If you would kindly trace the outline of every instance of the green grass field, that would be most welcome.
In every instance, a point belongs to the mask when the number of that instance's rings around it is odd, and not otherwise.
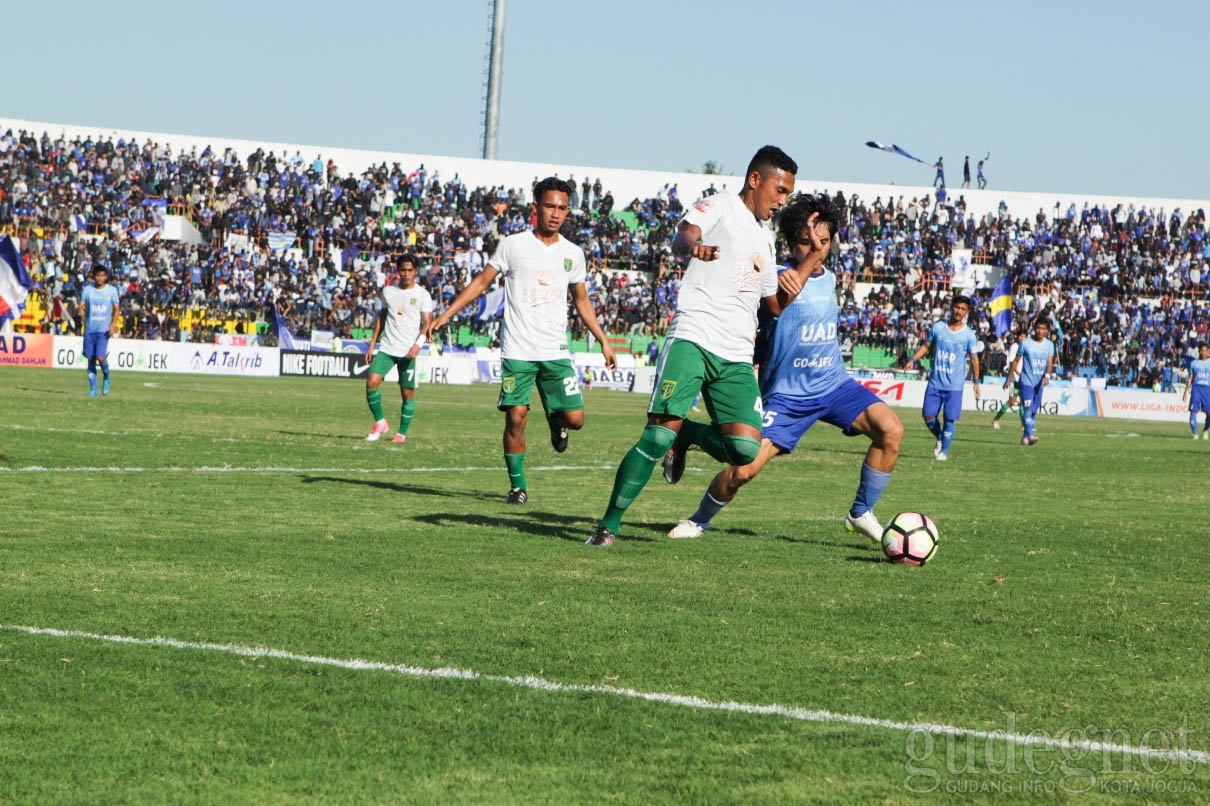
[[[407,445],[363,442],[370,421],[360,384],[318,379],[224,379],[115,373],[113,396],[87,400],[84,372],[2,368],[0,376],[0,802],[64,802],[816,802],[1054,800],[1210,802],[1210,764],[1084,746],[1035,744],[831,720],[822,714],[749,712],[622,697],[618,690],[980,730],[1210,754],[1210,561],[1209,443],[1190,441],[1186,425],[1043,417],[1038,447],[1020,448],[1016,424],[993,432],[985,415],[964,416],[948,463],[936,463],[917,411],[901,410],[907,431],[903,455],[878,515],[914,508],[933,516],[942,532],[938,557],[924,569],[889,565],[873,545],[842,532],[865,444],[820,425],[792,457],[775,460],[698,541],[668,541],[665,530],[692,512],[716,465],[694,452],[682,484],[670,488],[656,473],[609,550],[581,545],[607,501],[615,465],[642,429],[644,397],[603,391],[587,393],[588,425],[556,456],[539,417],[530,425],[529,504],[507,508],[494,387],[424,387]],[[418,670],[472,670],[485,678],[425,676]],[[171,639],[179,644],[118,643],[99,636]],[[393,422],[399,407],[393,388],[383,396]],[[526,677],[592,690],[546,689]],[[357,668],[352,659],[416,669]]]

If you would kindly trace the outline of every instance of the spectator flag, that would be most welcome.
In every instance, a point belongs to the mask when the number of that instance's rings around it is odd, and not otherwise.
[[[1013,302],[1010,276],[1005,274],[994,289],[989,304],[996,336],[1000,338],[1012,331],[1013,315]]]
[[[877,141],[867,141],[866,144],[869,147],[900,155],[907,158],[927,166],[932,167],[934,166],[910,154],[897,145],[892,144],[888,145]]]
[[[87,232],[87,220],[85,216],[81,214],[72,214],[70,221],[70,230],[78,232]]]
[[[269,249],[275,252],[282,252],[290,248],[294,244],[296,237],[296,233],[288,231],[270,231],[268,234],[268,245]]]
[[[296,349],[295,340],[281,316],[279,309],[274,304],[273,309],[273,321],[271,327],[271,333],[276,336],[278,342],[278,346],[283,349]]]
[[[504,310],[505,296],[503,287],[499,287],[481,296],[478,301],[477,320],[482,321],[492,318],[501,316]]]
[[[136,231],[132,233],[134,238],[138,243],[143,244],[147,243],[156,238],[160,234],[161,230],[158,226],[153,226]]]
[[[0,325],[19,318],[25,307],[29,289],[34,285],[25,267],[16,243],[10,236],[0,236]]]

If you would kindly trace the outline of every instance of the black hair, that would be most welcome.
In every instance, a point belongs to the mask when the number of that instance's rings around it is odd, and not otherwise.
[[[91,274],[95,276],[99,272],[103,272],[109,275],[109,268],[102,264],[98,263],[94,264],[91,270]]]
[[[969,310],[973,312],[974,307],[971,298],[968,296],[959,294],[954,296],[951,302],[951,305],[955,305],[961,303],[965,303]]]
[[[410,262],[415,269],[419,270],[420,266],[418,258],[414,253],[408,252],[399,256],[396,262],[397,267],[402,268],[402,265],[406,262]]]
[[[811,215],[818,213],[817,221],[827,224],[831,235],[835,237],[840,225],[840,213],[827,196],[815,196],[807,194],[801,194],[792,199],[779,213],[778,230],[783,240],[792,247],[800,241],[802,231],[807,227],[807,223]]]
[[[570,183],[552,176],[544,179],[534,185],[533,194],[535,203],[541,203],[542,199],[546,192],[553,191],[560,192],[570,197],[572,193]]]
[[[754,171],[759,172],[763,178],[777,169],[796,176],[798,168],[797,163],[778,147],[771,145],[766,145],[757,151],[749,163],[745,176],[750,176]]]

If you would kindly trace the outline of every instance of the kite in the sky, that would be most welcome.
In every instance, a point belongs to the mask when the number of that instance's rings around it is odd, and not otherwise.
[[[933,164],[928,163],[912,155],[897,145],[891,144],[890,145],[874,141],[867,141],[866,144],[869,147],[897,154],[922,164],[934,167]]]

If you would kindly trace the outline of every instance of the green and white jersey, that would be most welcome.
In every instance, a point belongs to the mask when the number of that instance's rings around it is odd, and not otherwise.
[[[701,243],[719,248],[718,258],[708,262],[691,258],[683,278],[675,314],[667,336],[690,341],[725,360],[751,363],[753,354],[758,310],[761,298],[777,292],[775,237],[773,231],[757,219],[737,194],[716,194],[697,201],[682,220],[701,228]]]
[[[378,349],[389,355],[402,358],[406,357],[420,333],[422,321],[421,314],[433,312],[433,301],[428,291],[418,285],[406,290],[396,285],[389,285],[383,288],[382,301],[386,315],[385,322],[378,344]]]
[[[570,357],[567,347],[567,328],[568,286],[586,281],[586,265],[583,250],[560,235],[556,244],[546,246],[531,230],[507,236],[501,242],[487,264],[496,268],[504,279],[505,303],[501,340],[502,358],[529,361],[551,361]]]

